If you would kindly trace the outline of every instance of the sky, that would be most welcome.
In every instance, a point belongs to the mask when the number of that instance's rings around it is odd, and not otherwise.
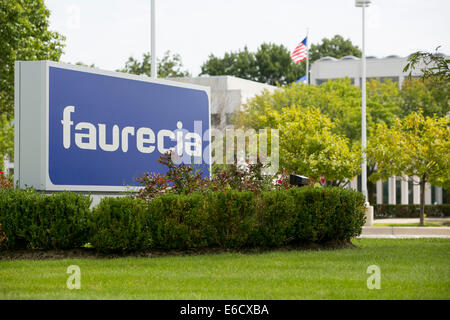
[[[241,50],[246,46],[252,51],[256,51],[259,45],[265,42],[282,44],[292,51],[304,37],[308,28],[310,43],[317,43],[325,37],[330,38],[338,33],[361,48],[362,40],[362,9],[354,6],[355,0],[271,0],[156,0],[156,54],[159,58],[168,50],[181,55],[183,66],[195,76],[200,73],[202,65],[211,53],[222,58],[225,52]],[[66,46],[61,61],[73,63],[81,61],[86,64],[94,64],[101,69],[115,70],[123,67],[130,56],[141,59],[143,52],[150,52],[150,0],[44,0],[51,12],[49,29],[64,34]],[[372,0],[372,4],[366,10],[366,55],[381,57],[392,55],[405,56],[417,50],[434,51],[437,46],[442,46],[438,51],[450,55],[450,0]]]

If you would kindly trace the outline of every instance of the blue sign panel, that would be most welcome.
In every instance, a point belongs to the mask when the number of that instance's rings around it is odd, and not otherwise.
[[[145,172],[165,173],[166,168],[157,161],[161,155],[169,151],[176,152],[184,158],[195,159],[195,167],[202,171],[204,176],[209,176],[209,135],[205,134],[209,129],[209,98],[206,91],[198,88],[143,81],[126,77],[105,75],[49,66],[48,77],[49,84],[48,129],[48,173],[51,183],[55,185],[99,186],[140,186],[135,180]]]

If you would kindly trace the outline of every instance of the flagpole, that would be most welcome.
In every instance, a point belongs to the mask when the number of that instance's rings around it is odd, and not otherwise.
[[[309,46],[309,28],[307,28],[306,37],[306,49],[307,53],[306,62],[306,84],[309,85]]]

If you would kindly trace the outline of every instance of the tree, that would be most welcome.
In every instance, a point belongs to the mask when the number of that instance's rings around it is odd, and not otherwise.
[[[431,116],[435,114],[439,116],[444,116],[450,111],[449,98],[449,92],[450,74],[449,67],[450,59],[438,53],[439,46],[434,53],[418,51],[412,54],[408,58],[408,62],[405,66],[403,72],[409,72],[408,77],[404,82],[402,89],[402,95],[405,103],[402,106],[404,116],[411,112],[416,112],[422,108],[424,115]],[[422,74],[419,79],[412,78],[412,72],[419,68]]]
[[[339,134],[336,129],[337,125],[330,120],[331,116],[321,112],[321,103],[325,110],[334,111],[346,105],[345,101],[341,101],[337,98],[340,94],[327,92],[322,87],[293,84],[271,93],[267,91],[251,100],[246,106],[244,110],[239,112],[234,123],[236,127],[259,129],[268,128],[278,128],[280,136],[280,168],[308,176],[317,180],[323,175],[332,184],[337,185],[342,184],[346,178],[351,178],[359,172],[360,155],[359,146],[351,147],[351,142],[343,133]],[[327,102],[336,106],[328,108]]]
[[[290,51],[282,45],[278,45],[270,43],[263,43],[254,53],[249,51],[247,47],[236,52],[227,52],[222,59],[211,54],[206,62],[201,67],[201,71],[200,75],[230,75],[254,81],[276,85],[278,84],[283,85],[291,83],[295,81],[305,73],[305,63],[303,62],[296,64],[290,58]]]
[[[447,84],[447,86],[450,81],[450,71],[449,69],[450,59],[439,53],[438,52],[440,46],[438,46],[435,53],[432,53],[420,51],[415,52],[408,57],[408,62],[405,66],[403,72],[409,72],[408,78],[411,78],[412,72],[420,67],[420,70],[422,73],[421,79],[431,79],[435,81],[443,82]]]
[[[0,1],[0,111],[0,162],[2,167],[3,163],[3,157],[7,154],[12,161],[13,157],[14,129],[11,123],[14,117],[14,62],[17,60],[49,60],[58,61],[63,52],[64,42],[64,37],[58,33],[49,30],[49,21],[50,11],[46,8],[43,0],[10,0],[6,1]]]
[[[438,116],[445,116],[450,110],[448,84],[440,81],[434,81],[431,79],[423,79],[411,78],[403,80],[401,92],[402,102],[400,106],[401,108],[401,116],[405,116],[413,112],[417,112],[422,109],[424,116],[432,116],[435,114]]]
[[[435,53],[424,52],[420,51],[415,52],[408,57],[408,62],[404,67],[403,72],[409,72],[408,78],[404,83],[404,90],[402,89],[404,99],[403,112],[405,114],[412,111],[418,111],[418,109],[422,109],[425,115],[431,116],[435,114],[439,116],[443,116],[448,114],[450,110],[449,97],[450,72],[449,67],[450,59],[437,52],[440,47],[437,47]],[[422,75],[420,77],[421,84],[417,79],[412,79],[412,72],[417,69],[421,70]]]
[[[339,185],[358,174],[360,169],[361,155],[359,150],[350,148],[348,139],[341,135],[332,133],[333,124],[328,117],[320,113],[320,110],[316,108],[309,108],[304,110],[300,110],[294,107],[284,108],[279,116],[280,144],[280,156],[281,168],[285,169],[289,172],[295,172],[309,177],[318,182],[323,175],[331,185]]]
[[[381,178],[386,179],[392,175],[401,176],[418,176],[421,189],[420,204],[420,224],[424,225],[425,184],[429,183],[447,188],[450,186],[450,119],[446,117],[427,117],[420,112],[411,114],[402,119],[396,119],[393,126],[389,128],[386,124],[382,123],[377,125],[376,131],[369,143],[367,153],[368,159],[377,165],[377,171],[368,178],[374,182]]]
[[[0,63],[1,67],[0,72],[0,114],[6,114],[9,120],[12,119],[14,110],[14,61],[19,60],[49,60],[58,61],[63,52],[63,46],[64,37],[58,33],[49,30],[49,21],[50,11],[46,8],[43,0],[9,0],[0,2]]]
[[[225,53],[223,58],[216,57],[212,53],[208,58],[208,59],[201,67],[201,71],[200,75],[230,75],[250,80],[254,80],[257,75],[255,56],[254,53],[249,52],[247,47],[243,47],[245,48],[236,52],[229,52]]]
[[[6,154],[11,161],[13,160],[14,150],[14,128],[8,118],[5,114],[1,114],[0,117],[0,171],[2,171],[3,163],[3,159]]]
[[[276,122],[271,115],[273,110],[280,113],[283,108],[294,106],[301,110],[312,107],[317,107],[325,115],[332,119],[334,125],[331,132],[346,136],[353,143],[360,141],[361,133],[361,114],[360,99],[361,95],[360,88],[352,85],[348,77],[325,82],[319,86],[308,86],[301,84],[295,84],[283,87],[273,92],[266,91],[250,100],[238,114],[235,120],[235,125],[257,129],[275,126]],[[367,97],[368,127],[372,128],[377,123],[383,122],[391,124],[400,111],[398,104],[400,103],[398,86],[391,82],[381,83],[377,80],[371,80],[367,87],[368,96]]]
[[[157,68],[158,77],[162,78],[175,77],[187,77],[191,74],[186,70],[182,70],[183,67],[181,58],[179,54],[174,54],[172,55],[170,51],[166,51],[162,59],[158,59]],[[131,56],[126,63],[124,68],[116,71],[129,73],[139,75],[144,75],[151,76],[151,53],[144,53],[141,62]]]
[[[311,63],[323,57],[328,56],[333,57],[338,59],[348,55],[351,55],[357,57],[361,57],[362,53],[358,46],[354,45],[349,39],[345,40],[341,35],[335,35],[332,39],[323,38],[319,44],[312,44],[310,48],[309,55]]]

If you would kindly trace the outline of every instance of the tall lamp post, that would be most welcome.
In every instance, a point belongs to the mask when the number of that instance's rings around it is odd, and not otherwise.
[[[366,131],[366,66],[365,43],[365,8],[368,7],[372,0],[355,0],[356,7],[362,7],[362,57],[361,61],[362,67],[362,77],[361,81],[362,97],[362,107],[361,130],[362,130],[361,139],[362,139],[361,144],[363,152],[362,157],[363,157],[362,161],[361,190],[366,200],[366,206],[368,206],[367,177],[367,171],[366,148],[367,144]]]
[[[157,77],[156,46],[156,41],[155,36],[156,32],[155,27],[156,23],[155,22],[155,1],[157,0],[151,0],[151,78],[156,79]]]

